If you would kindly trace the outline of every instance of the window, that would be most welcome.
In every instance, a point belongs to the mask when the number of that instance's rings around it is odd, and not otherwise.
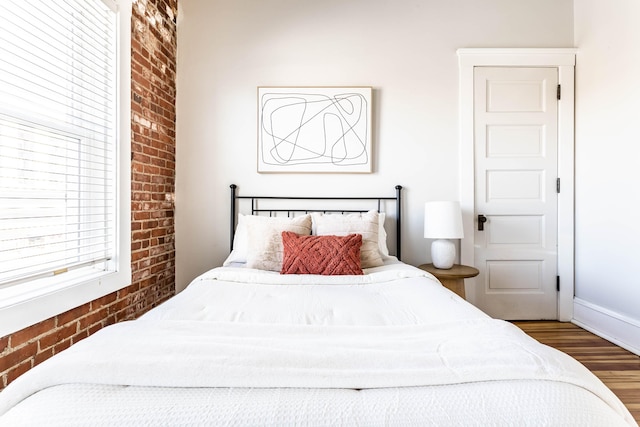
[[[113,278],[130,271],[128,241],[129,169],[125,159],[129,151],[128,86],[119,82],[127,82],[129,59],[122,60],[129,52],[130,34],[128,16],[119,16],[118,8],[130,10],[130,6],[107,0],[5,0],[0,5],[0,148],[0,325],[0,336],[71,308],[127,285],[130,277],[119,277],[115,283],[108,284]],[[10,313],[6,309],[28,303],[33,307],[17,317],[22,318],[7,330],[2,315]],[[43,311],[43,297],[53,295],[63,302]],[[30,311],[46,312],[45,316],[29,316]],[[124,35],[119,38],[118,27]]]

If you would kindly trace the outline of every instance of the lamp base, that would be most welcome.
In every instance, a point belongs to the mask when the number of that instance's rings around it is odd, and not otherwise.
[[[454,242],[446,239],[437,239],[432,242],[431,251],[432,262],[435,267],[439,269],[450,269],[454,264],[456,256],[456,248]]]

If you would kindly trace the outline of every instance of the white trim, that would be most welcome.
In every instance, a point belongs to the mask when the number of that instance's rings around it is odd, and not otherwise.
[[[558,175],[561,179],[561,191],[558,200],[558,273],[561,279],[561,286],[558,298],[558,320],[569,321],[573,318],[574,270],[574,102],[574,72],[577,49],[571,48],[547,49],[458,49],[459,66],[460,136],[460,197],[463,216],[464,238],[461,242],[461,264],[474,265],[474,235],[473,231],[475,206],[474,155],[474,127],[473,96],[474,66],[536,66],[557,67],[563,96],[558,106]],[[467,293],[469,301],[474,301],[476,287],[473,279],[467,279]]]
[[[457,50],[460,66],[528,66],[532,67],[539,66],[575,66],[575,56],[577,52],[576,48],[497,48],[462,48]]]
[[[636,320],[578,298],[574,298],[574,319],[571,321],[578,326],[595,334],[635,354],[640,355],[640,323]],[[598,325],[597,329],[591,325]]]
[[[118,154],[119,158],[118,173],[118,214],[117,259],[118,271],[97,275],[91,280],[74,278],[73,272],[65,273],[65,280],[57,285],[49,287],[44,291],[35,284],[22,294],[3,301],[0,310],[0,337],[10,334],[121,289],[131,284],[131,253],[130,248],[131,224],[130,217],[131,183],[130,179],[131,125],[131,97],[130,92],[131,70],[131,0],[119,0],[118,5],[118,65],[119,69],[118,82],[119,89],[118,106]]]

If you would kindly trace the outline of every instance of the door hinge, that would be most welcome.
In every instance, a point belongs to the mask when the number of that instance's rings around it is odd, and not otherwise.
[[[556,185],[556,189],[557,193],[560,193],[561,186],[560,182],[560,178],[557,178]]]
[[[560,277],[558,276],[556,276],[556,289],[559,293],[560,289]]]
[[[557,100],[560,100],[561,98],[561,86],[559,83],[557,86]]]

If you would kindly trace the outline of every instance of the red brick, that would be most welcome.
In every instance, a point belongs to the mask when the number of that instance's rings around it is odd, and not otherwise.
[[[37,351],[37,342],[32,342],[21,347],[15,348],[10,352],[1,357],[0,358],[0,372],[8,371],[9,369],[22,363],[27,360],[31,360],[35,355]]]
[[[91,302],[91,307],[92,311],[102,307],[110,304],[116,300],[117,298],[117,292],[113,292],[111,293],[106,295],[98,299]]]
[[[135,284],[124,288],[118,291],[118,303],[121,303],[125,301],[129,296],[129,295],[137,289],[137,285]]]
[[[81,332],[98,323],[105,318],[108,314],[108,309],[105,307],[84,317],[79,320],[79,326],[78,330],[81,334]]]
[[[133,181],[146,182],[151,182],[151,178],[150,176],[139,173],[132,172],[132,179]]]
[[[42,351],[39,352],[35,355],[34,360],[34,366],[38,365],[52,356],[53,356],[53,348],[49,348],[49,349]]]
[[[55,354],[57,354],[61,352],[70,347],[71,343],[71,339],[70,338],[63,341],[58,342],[53,348]]]
[[[68,311],[57,316],[58,319],[57,326],[61,326],[69,324],[75,321],[80,317],[90,312],[90,303],[88,303]]]
[[[144,222],[143,227],[145,229],[156,229],[158,226],[158,221],[156,220],[152,220]]]
[[[71,343],[74,344],[85,338],[87,338],[90,334],[88,330],[85,330],[71,337]]]
[[[105,319],[104,324],[105,322],[105,326],[108,326],[116,323],[116,317],[115,313]]]
[[[132,252],[131,257],[131,261],[134,262],[145,258],[149,256],[149,251],[147,250],[141,250],[143,251]]]
[[[159,153],[159,152],[157,148],[153,148],[149,146],[146,145],[142,147],[142,152],[150,156],[151,157],[158,157]]]
[[[146,211],[141,212],[139,211],[135,212],[133,212],[133,219],[137,221],[142,221],[150,219],[151,215],[150,212]],[[147,227],[142,227],[145,228]]]
[[[151,233],[150,231],[137,231],[132,233],[132,240],[134,240],[134,241],[147,239],[150,237]]]
[[[103,328],[105,326],[101,323],[100,323],[92,325],[87,331],[89,336],[90,335],[91,335]]]
[[[53,346],[55,351],[58,343],[69,338],[76,333],[77,333],[78,329],[77,322],[72,322],[70,325],[64,326],[58,328],[52,331],[47,335],[39,339],[40,349],[43,350]]]
[[[41,335],[46,333],[53,328],[54,328],[56,323],[55,318],[51,318],[24,329],[17,332],[11,337],[11,341],[10,343],[12,348],[17,348],[27,342],[36,338]]]
[[[34,366],[32,361],[30,360],[31,361],[26,361],[16,366],[7,372],[7,383],[9,383],[16,379],[19,376],[23,374],[33,367]]]

